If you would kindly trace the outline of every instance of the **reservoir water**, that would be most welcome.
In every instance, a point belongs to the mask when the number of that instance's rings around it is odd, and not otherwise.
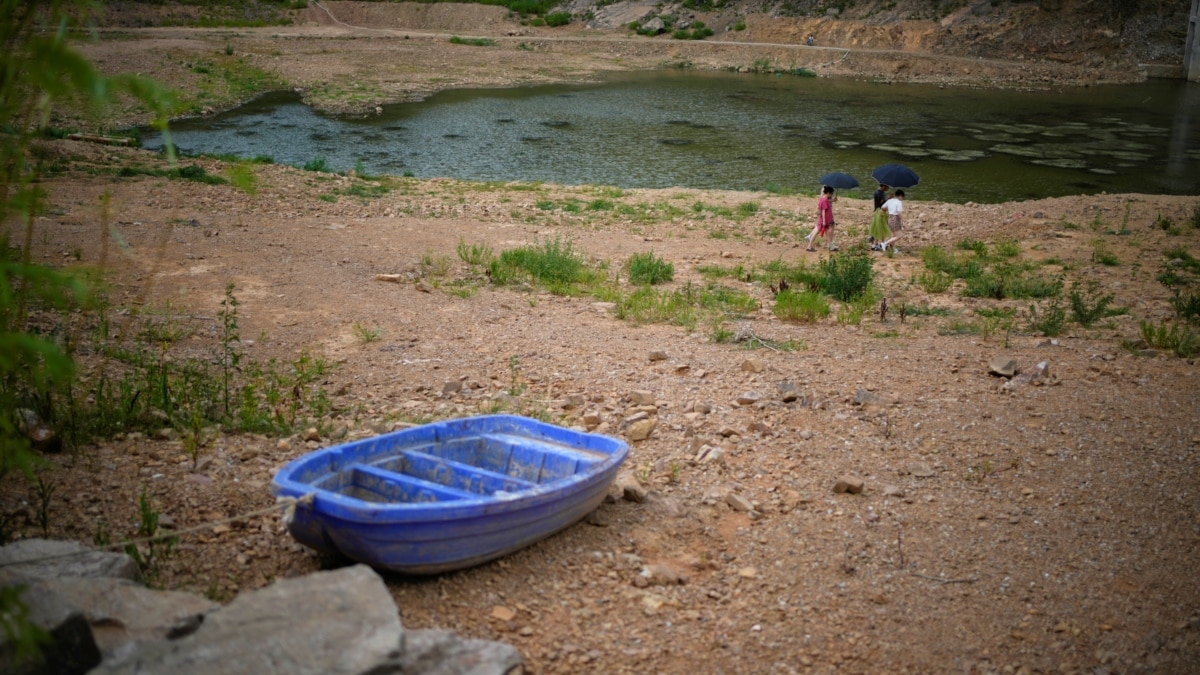
[[[171,139],[182,152],[270,157],[278,163],[300,166],[321,158],[331,170],[489,181],[536,181],[628,187],[680,187],[749,190],[773,188],[814,190],[822,173],[841,170],[857,177],[862,185],[849,195],[865,197],[874,189],[870,169],[889,162],[905,163],[922,176],[909,197],[957,202],[997,202],[1106,191],[1200,195],[1200,84],[1156,79],[1143,84],[1024,92],[877,83],[847,79],[684,71],[620,73],[597,83],[444,91],[421,102],[391,105],[363,118],[318,115],[291,92],[276,92],[217,116],[171,123]],[[161,149],[162,137],[146,129],[142,146]]]

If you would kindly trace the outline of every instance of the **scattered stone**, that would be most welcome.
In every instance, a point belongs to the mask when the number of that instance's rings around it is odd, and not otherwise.
[[[1016,374],[1018,365],[1016,359],[1008,356],[999,355],[993,358],[989,364],[989,371],[991,374],[1007,378],[1011,378]]]
[[[601,424],[602,418],[600,414],[596,412],[589,412],[584,414],[581,420],[588,431],[592,431]]]
[[[720,447],[706,444],[701,446],[695,457],[694,461],[699,464],[707,464],[711,463],[718,464],[723,462],[725,454],[725,450]]]
[[[904,498],[906,494],[904,489],[898,486],[889,484],[884,486],[882,491],[885,496],[899,498]]]
[[[492,608],[491,617],[505,622],[512,621],[516,616],[516,612],[508,607],[502,606],[496,606]]]
[[[378,274],[375,276],[375,280],[393,283],[400,283],[403,279],[403,274]]]
[[[419,291],[425,293],[432,293],[433,287],[429,283],[422,279],[415,284],[415,288]]]
[[[668,356],[666,352],[661,350],[652,350],[648,356],[649,360],[652,362],[664,361],[668,359]]]
[[[631,403],[635,405],[653,405],[657,402],[654,393],[648,390],[634,390],[629,396]]]
[[[730,492],[725,495],[725,502],[734,510],[740,512],[750,512],[754,510],[754,505],[750,500],[743,496],[734,492]]]
[[[779,382],[777,386],[780,394],[781,401],[787,403],[796,401],[799,397],[798,389],[795,384],[789,381]]]
[[[644,577],[650,585],[678,585],[686,583],[686,577],[682,576],[671,567],[664,564],[650,564],[641,569],[640,576]]]
[[[751,391],[749,392],[745,392],[739,395],[736,400],[738,405],[745,406],[753,405],[759,401],[761,396],[756,392]]]
[[[622,495],[625,500],[640,503],[644,501],[647,494],[647,490],[636,477],[635,475],[627,471],[619,473],[613,483],[622,491]]]
[[[444,383],[442,387],[442,392],[443,396],[451,396],[458,393],[462,390],[462,382],[458,380],[451,380]]]
[[[315,427],[310,427],[305,429],[302,435],[302,440],[309,442],[309,441],[316,442],[321,440],[320,431]]]
[[[653,417],[636,421],[625,427],[625,436],[631,441],[640,441],[648,439],[651,435],[655,428],[657,423]]]
[[[740,433],[734,428],[730,426],[726,425],[721,427],[718,431],[719,435],[725,438],[728,438],[734,436],[740,436]]]
[[[762,434],[763,435],[769,435],[773,433],[773,428],[767,423],[761,420],[757,420],[750,423],[747,428],[749,432]]]
[[[934,469],[924,462],[917,461],[909,464],[906,468],[907,472],[916,477],[924,478],[931,477],[935,475]]]
[[[760,358],[748,358],[741,365],[741,370],[745,372],[756,373],[762,373],[765,369],[765,364]]]
[[[1041,384],[1048,381],[1050,375],[1048,362],[1043,361],[1027,371],[1022,371],[1004,385],[1009,388],[1014,388],[1029,384]]]
[[[585,397],[580,394],[570,394],[563,398],[561,406],[563,410],[572,410],[577,409],[585,405],[586,401]]]
[[[753,579],[758,577],[758,572],[757,568],[752,566],[748,566],[738,570],[738,576],[742,578],[749,579]]]
[[[886,397],[868,390],[859,388],[855,393],[853,400],[854,404],[869,409],[880,409],[886,407],[889,402]]]
[[[856,476],[847,475],[837,479],[832,489],[835,494],[849,493],[852,494],[860,494],[864,487],[864,480]]]

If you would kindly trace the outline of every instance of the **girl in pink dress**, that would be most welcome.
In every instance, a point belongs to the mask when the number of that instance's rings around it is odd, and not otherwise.
[[[827,238],[829,251],[839,250],[833,240],[834,217],[832,208],[832,204],[836,199],[833,188],[829,186],[823,186],[821,195],[818,201],[818,210],[816,226],[806,238],[807,245],[806,250],[812,252],[817,250],[814,246],[815,238],[819,236]]]

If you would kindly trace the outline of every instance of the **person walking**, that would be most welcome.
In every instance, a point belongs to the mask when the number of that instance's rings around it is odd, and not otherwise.
[[[872,250],[882,250],[882,242],[890,238],[892,234],[888,227],[888,214],[882,207],[889,197],[887,192],[890,186],[880,183],[874,194],[874,209],[872,221],[869,227],[869,243]]]
[[[815,252],[815,237],[820,236],[826,239],[830,252],[839,250],[834,241],[834,236],[833,232],[834,220],[832,205],[836,198],[834,189],[827,185],[822,187],[822,193],[818,200],[817,217],[816,225],[810,234],[806,237],[807,244],[806,251]]]
[[[887,226],[891,233],[890,237],[882,242],[881,246],[881,250],[886,252],[889,245],[892,246],[894,251],[894,243],[900,238],[903,229],[902,216],[904,208],[903,200],[904,202],[905,192],[901,189],[896,189],[892,198],[886,201],[882,206],[882,210],[887,212]]]

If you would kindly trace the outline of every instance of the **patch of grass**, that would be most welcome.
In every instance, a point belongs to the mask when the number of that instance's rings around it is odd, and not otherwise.
[[[638,323],[664,323],[682,326],[690,330],[694,329],[704,315],[715,321],[744,315],[758,308],[759,301],[747,293],[711,283],[700,288],[688,282],[684,287],[674,290],[658,290],[648,286],[642,286],[630,294],[617,299],[616,317]]]
[[[949,289],[954,281],[954,277],[941,271],[925,269],[919,274],[914,273],[914,283],[924,290],[927,293],[934,294],[941,293]]]
[[[336,194],[351,196],[366,200],[382,197],[392,191],[392,187],[383,183],[368,182],[362,181],[354,181],[348,187],[336,191]]]
[[[1187,325],[1178,323],[1170,324],[1166,323],[1158,324],[1143,320],[1140,324],[1140,332],[1143,340],[1152,347],[1168,350],[1182,358],[1189,358],[1200,353],[1200,335],[1193,333]]]
[[[380,329],[376,327],[368,327],[356,321],[352,327],[353,334],[359,341],[365,344],[377,341],[381,335]]]
[[[307,162],[301,167],[305,170],[308,171],[324,173],[332,173],[333,171],[328,165],[326,158],[322,156],[318,156]]]
[[[823,294],[812,291],[804,291],[796,292],[789,289],[780,292],[775,296],[774,315],[782,320],[811,323],[828,317],[831,312],[831,308],[828,299]]]
[[[673,265],[651,252],[632,255],[627,262],[626,267],[631,283],[642,285],[651,285],[668,282],[673,279],[674,269]]]
[[[448,276],[451,272],[451,261],[449,256],[428,251],[421,255],[419,262],[420,270],[423,276],[443,278]]]
[[[953,313],[950,309],[943,307],[937,307],[926,305],[906,305],[906,312],[908,316],[948,316]]]
[[[491,247],[485,244],[468,244],[463,240],[460,239],[456,246],[456,251],[459,258],[473,268],[486,268],[494,258],[494,255]]]
[[[169,169],[158,169],[134,167],[123,167],[116,173],[120,177],[131,177],[141,175],[163,177],[171,179],[188,180],[213,185],[219,185],[228,183],[227,179],[207,173],[204,167],[195,164]]]
[[[976,314],[981,317],[988,318],[998,318],[1002,319],[1011,318],[1016,315],[1016,309],[1007,307],[987,307],[976,310]]]
[[[499,285],[512,283],[525,279],[544,285],[550,292],[560,295],[575,294],[579,285],[598,281],[597,274],[586,265],[582,255],[574,251],[572,241],[555,237],[536,245],[506,250],[489,263],[489,272],[492,282]]]
[[[239,163],[227,167],[225,171],[225,175],[230,184],[248,195],[255,195],[257,192],[257,179],[252,165],[243,163]]]
[[[757,202],[751,201],[738,204],[736,211],[737,215],[743,218],[755,215],[757,214],[760,208],[760,204]]]
[[[978,323],[954,319],[938,327],[938,334],[944,336],[967,335],[978,335],[982,329]]]
[[[448,41],[452,44],[467,45],[471,46],[484,47],[494,46],[496,44],[495,40],[487,38],[464,38],[457,36],[451,36]]]
[[[1119,266],[1120,262],[1119,258],[1108,250],[1106,242],[1101,239],[1093,242],[1093,252],[1092,257],[1093,261],[1105,266]]]

